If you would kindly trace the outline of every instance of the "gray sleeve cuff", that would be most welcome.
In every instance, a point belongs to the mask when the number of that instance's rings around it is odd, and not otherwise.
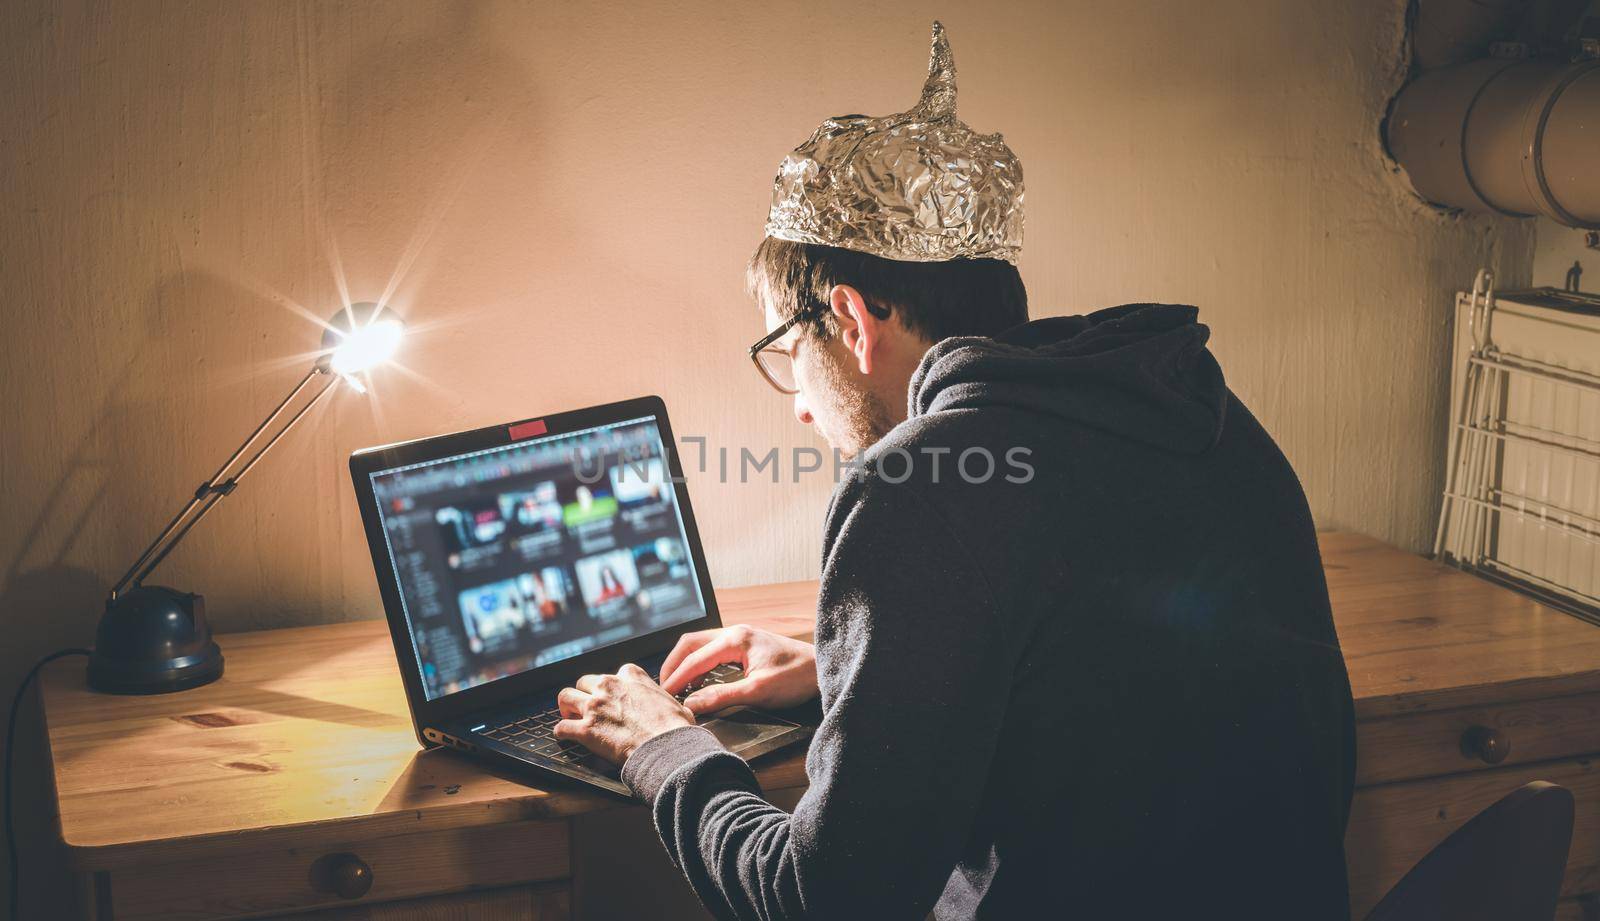
[[[635,795],[647,803],[653,803],[658,793],[676,771],[709,755],[729,753],[710,731],[698,726],[684,726],[667,731],[648,740],[635,749],[623,766],[622,778]]]

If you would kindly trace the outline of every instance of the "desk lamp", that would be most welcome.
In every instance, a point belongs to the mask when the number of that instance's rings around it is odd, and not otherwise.
[[[403,335],[404,325],[393,312],[377,304],[359,302],[333,316],[322,339],[322,353],[302,379],[215,473],[197,488],[190,500],[110,590],[88,665],[88,683],[97,691],[116,694],[155,694],[197,687],[219,678],[223,671],[223,657],[206,619],[202,595],[142,582],[222,498],[231,494],[241,480],[279,440],[341,381],[365,393],[355,375],[383,363],[395,353]],[[232,473],[233,468],[318,377],[330,378]]]

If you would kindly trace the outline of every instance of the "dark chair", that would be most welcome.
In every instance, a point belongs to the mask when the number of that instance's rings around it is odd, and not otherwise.
[[[1530,782],[1482,811],[1426,855],[1396,884],[1366,918],[1370,921],[1551,921],[1560,891],[1574,824],[1574,798],[1568,789],[1546,782]]]

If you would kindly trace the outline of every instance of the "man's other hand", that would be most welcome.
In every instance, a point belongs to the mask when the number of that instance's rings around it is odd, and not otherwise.
[[[586,675],[579,678],[573,687],[562,690],[556,699],[563,719],[553,727],[555,738],[577,742],[617,765],[622,765],[635,749],[654,736],[682,726],[694,725],[694,714],[665,691],[639,666],[627,663],[614,675]]]
[[[729,683],[709,685],[690,694],[684,702],[695,714],[705,714],[740,705],[768,708],[780,708],[799,705],[819,695],[814,646],[809,643],[741,625],[690,633],[683,635],[663,663],[661,687],[669,694],[678,694],[720,664],[738,664],[745,676]]]

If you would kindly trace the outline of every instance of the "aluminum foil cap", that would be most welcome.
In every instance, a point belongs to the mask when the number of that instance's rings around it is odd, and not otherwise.
[[[897,260],[926,262],[966,258],[995,258],[1015,264],[1022,246],[1024,189],[1021,164],[999,134],[979,135],[956,117],[955,67],[942,24],[934,22],[928,75],[918,104],[906,112],[875,118],[854,114],[826,119],[809,140],[787,155],[779,167],[765,233],[777,239],[839,247]]]

